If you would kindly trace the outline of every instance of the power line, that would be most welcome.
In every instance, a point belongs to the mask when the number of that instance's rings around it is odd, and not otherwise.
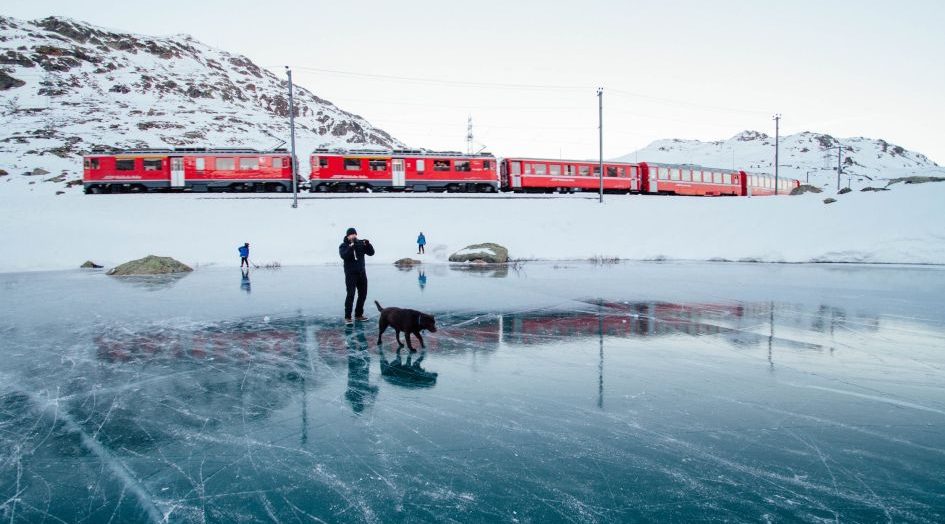
[[[587,89],[589,86],[565,85],[537,84],[500,83],[484,82],[459,81],[430,78],[410,77],[357,72],[310,67],[297,66],[296,69],[307,71],[362,78],[372,78],[386,80],[406,82],[423,83],[446,86],[490,88],[511,89],[541,89],[564,90],[576,90]]]
[[[610,89],[615,93],[629,97],[643,98],[662,102],[670,104],[675,104],[685,106],[701,108],[726,112],[734,112],[750,114],[767,114],[767,111],[748,109],[742,109],[727,107],[702,104],[675,99],[659,97],[616,89]]]
[[[513,89],[552,90],[584,90],[593,86],[578,85],[533,84],[501,83],[450,80],[369,73],[302,66],[296,66],[299,70],[344,76],[404,82],[421,83],[444,86]],[[699,107],[711,110],[752,114],[767,114],[767,111],[751,109],[744,109],[697,103],[683,100],[654,96],[625,90],[608,88],[610,92],[629,97],[642,98],[672,104],[690,107]]]

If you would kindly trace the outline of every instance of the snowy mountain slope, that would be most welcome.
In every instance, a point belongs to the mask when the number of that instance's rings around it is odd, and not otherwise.
[[[269,148],[279,143],[272,135],[288,141],[288,102],[286,82],[244,57],[210,47],[187,36],[153,37],[115,32],[70,19],[53,17],[31,22],[0,16],[0,165],[9,180],[40,167],[56,179],[50,186],[61,190],[64,180],[81,176],[79,155],[96,146],[143,147],[208,146]],[[359,116],[346,112],[303,88],[295,86],[297,149],[302,170],[306,168],[307,153],[315,147],[364,147],[401,145],[397,140]]]
[[[804,181],[809,174],[812,184],[835,187],[838,150],[840,145],[842,169],[842,185],[846,185],[849,177],[853,188],[870,185],[874,180],[916,175],[945,176],[945,169],[923,155],[882,140],[859,137],[838,139],[829,135],[809,132],[780,137],[780,174]],[[774,137],[755,131],[745,131],[727,140],[708,142],[674,139],[659,140],[642,149],[619,158],[628,161],[647,161],[661,163],[692,164],[712,167],[733,168],[762,173],[774,173]]]

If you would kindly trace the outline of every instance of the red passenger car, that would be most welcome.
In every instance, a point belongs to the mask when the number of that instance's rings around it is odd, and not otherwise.
[[[710,196],[721,196],[725,195],[738,196],[742,193],[743,172],[689,165],[656,164],[643,162],[639,164],[643,173],[643,189],[644,193]]]
[[[468,192],[496,192],[499,188],[496,160],[492,154],[465,155],[455,152],[426,152],[415,150],[338,150],[317,149],[311,156],[310,190],[314,192],[337,191],[394,190]]]
[[[600,164],[592,161],[560,160],[520,158],[507,158],[502,160],[502,189],[517,192],[551,192],[600,191]],[[641,177],[639,165],[631,163],[604,162],[604,188],[605,192],[624,193],[641,191]]]
[[[171,189],[199,191],[223,190],[228,191],[271,191],[280,192],[292,189],[292,171],[290,157],[284,150],[260,151],[249,149],[146,149],[114,152],[96,151],[84,157],[84,173],[83,182],[86,193],[103,193],[129,191],[167,190]]]
[[[772,175],[747,173],[742,170],[742,182],[740,192],[741,196],[769,196],[775,194],[775,177]],[[778,188],[777,195],[789,195],[793,189],[801,185],[798,180],[783,177],[779,177],[777,183]]]

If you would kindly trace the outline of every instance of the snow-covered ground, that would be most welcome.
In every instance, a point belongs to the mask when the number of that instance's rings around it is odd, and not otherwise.
[[[21,186],[0,192],[0,271],[50,270],[76,267],[87,259],[109,266],[150,254],[172,256],[190,265],[238,264],[236,246],[250,241],[255,263],[278,262],[284,265],[340,263],[336,249],[347,227],[354,226],[378,248],[372,263],[389,263],[406,256],[416,257],[415,239],[422,230],[428,239],[426,262],[445,262],[449,255],[472,243],[495,242],[508,247],[512,259],[586,259],[597,256],[628,259],[735,260],[794,262],[945,263],[945,183],[894,184],[889,191],[809,194],[794,197],[712,198],[608,195],[603,206],[591,195],[539,198],[496,197],[472,198],[455,195],[359,195],[349,198],[303,196],[297,210],[284,198],[248,198],[231,195],[161,194],[84,195],[74,191],[56,197],[40,182],[28,187],[22,178],[5,183]],[[835,197],[839,201],[825,206],[823,198]]]

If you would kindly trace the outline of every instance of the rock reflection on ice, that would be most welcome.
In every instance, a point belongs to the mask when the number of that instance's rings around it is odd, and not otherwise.
[[[534,270],[527,276],[505,275],[538,306],[477,309],[466,303],[434,307],[441,330],[426,337],[426,352],[376,346],[376,324],[341,325],[337,318],[307,313],[238,316],[206,321],[161,313],[134,323],[94,315],[111,305],[90,305],[86,316],[0,324],[5,365],[0,371],[0,520],[16,522],[55,521],[443,521],[621,522],[638,520],[943,521],[945,504],[945,354],[945,316],[930,310],[926,318],[886,313],[884,301],[808,303],[784,299],[750,300],[699,296],[691,300],[626,298],[612,293],[562,298],[547,293],[549,275]],[[187,311],[196,299],[184,287],[204,285],[214,275],[197,272],[175,286],[160,288],[119,285],[113,292],[131,302],[159,294],[161,311]],[[438,278],[459,278],[472,288],[485,280],[481,274],[438,275],[430,270],[431,286],[419,291],[414,274],[404,274],[405,288],[437,298]],[[251,297],[226,277],[219,284],[240,298],[267,300],[266,278],[254,277]],[[584,268],[567,272],[570,285],[590,289],[597,274]],[[922,284],[940,290],[943,278]],[[670,267],[651,268],[657,277]]]

